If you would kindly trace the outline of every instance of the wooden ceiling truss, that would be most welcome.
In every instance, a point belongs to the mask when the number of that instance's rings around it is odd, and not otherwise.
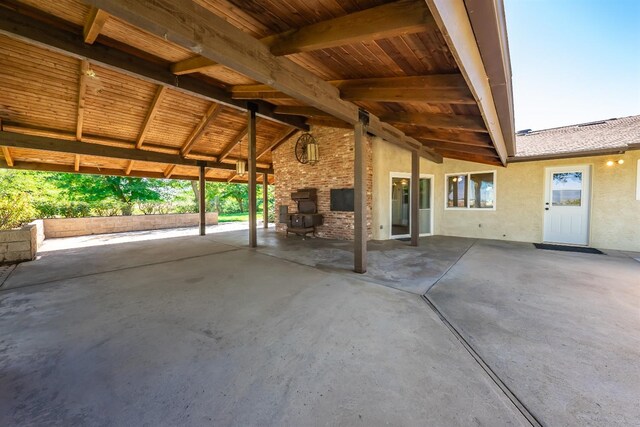
[[[260,173],[272,174],[271,151],[300,131],[308,131],[311,125],[353,129],[365,110],[369,119],[366,131],[438,163],[445,157],[495,164],[505,164],[505,144],[493,106],[486,103],[486,86],[470,86],[483,75],[473,67],[475,57],[459,50],[459,42],[467,33],[452,31],[445,15],[431,12],[440,6],[438,0],[361,1],[361,5],[326,4],[313,15],[304,0],[294,0],[265,12],[260,4],[246,11],[237,0],[184,2],[131,0],[60,0],[60,5],[38,0],[9,0],[0,5],[0,64],[10,73],[6,85],[18,84],[18,70],[25,69],[23,78],[42,89],[52,88],[39,106],[34,90],[10,87],[7,95],[0,94],[0,104],[10,108],[0,111],[3,127],[0,137],[4,167],[123,175],[197,179],[199,162],[206,161],[206,179],[227,182],[248,178],[235,176],[235,161],[249,156],[240,143],[247,137],[246,111],[253,107],[258,117],[256,155]],[[73,117],[65,110],[69,96],[74,98]],[[14,53],[25,51],[24,61]]]

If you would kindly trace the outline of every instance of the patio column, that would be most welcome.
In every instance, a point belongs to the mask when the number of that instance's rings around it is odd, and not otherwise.
[[[249,247],[255,248],[257,245],[257,212],[256,208],[257,198],[256,152],[256,104],[248,103],[248,130],[247,134],[248,138],[248,179],[249,213]]]
[[[199,168],[199,187],[198,185],[199,193],[199,227],[200,235],[203,236],[206,234],[206,203],[205,196],[206,192],[205,183],[205,176],[206,172],[204,163],[200,163]]]
[[[417,150],[412,150],[411,177],[411,187],[410,192],[411,196],[410,211],[410,220],[411,246],[418,246],[419,242],[419,192],[420,170],[420,158]]]
[[[266,230],[268,227],[268,207],[269,209],[268,202],[268,175],[267,173],[263,173],[263,226]]]
[[[354,126],[354,271],[361,274],[366,272],[367,268],[367,235],[366,212],[366,185],[367,181],[366,170],[365,139],[365,121],[369,117],[362,111],[360,121]]]

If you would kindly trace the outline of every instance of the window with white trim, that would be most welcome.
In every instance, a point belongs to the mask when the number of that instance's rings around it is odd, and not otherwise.
[[[445,198],[445,209],[495,209],[495,198],[496,192],[495,188],[496,176],[496,171],[490,171],[486,172],[445,174],[446,195]]]

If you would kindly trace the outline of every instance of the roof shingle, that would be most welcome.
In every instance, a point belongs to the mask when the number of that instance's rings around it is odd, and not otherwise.
[[[582,152],[590,152],[602,150],[629,149],[629,145],[640,144],[640,115],[599,121],[524,133],[519,132],[516,138],[516,158],[571,154],[578,155]]]

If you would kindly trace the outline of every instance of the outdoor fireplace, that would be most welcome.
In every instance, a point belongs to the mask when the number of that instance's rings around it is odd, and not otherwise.
[[[316,227],[323,224],[323,215],[317,212],[317,190],[308,188],[298,190],[291,194],[291,199],[297,202],[297,212],[291,214],[288,210],[288,206],[284,205],[280,206],[279,218],[279,222],[287,225],[286,234],[293,233],[304,237],[309,233],[315,234]]]

